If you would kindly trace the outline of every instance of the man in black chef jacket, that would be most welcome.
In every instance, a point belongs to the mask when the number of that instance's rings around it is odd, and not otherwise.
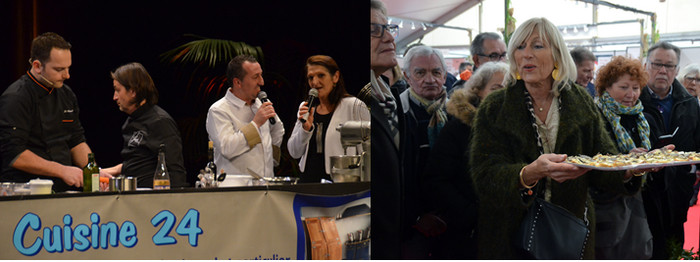
[[[182,145],[180,133],[175,122],[167,112],[157,105],[158,99],[158,92],[151,77],[143,66],[139,63],[129,63],[118,68],[111,73],[114,89],[113,99],[121,110],[129,115],[122,128],[124,143],[121,153],[124,163],[102,170],[114,176],[121,174],[128,176],[137,177],[137,186],[152,188],[154,173],[156,169],[160,144],[165,144],[165,157],[166,165],[170,178],[170,188],[182,187],[187,185],[185,181],[186,172],[183,164]]]
[[[79,190],[83,183],[82,167],[88,163],[88,154],[92,151],[87,144],[79,118],[79,109],[76,97],[70,87],[64,85],[64,81],[70,78],[69,70],[72,64],[71,45],[58,34],[48,32],[37,37],[32,41],[30,57],[31,68],[15,82],[10,85],[0,98],[0,150],[2,160],[0,174],[0,181],[25,182],[35,178],[49,179],[53,180],[53,191],[60,192],[71,190]]]

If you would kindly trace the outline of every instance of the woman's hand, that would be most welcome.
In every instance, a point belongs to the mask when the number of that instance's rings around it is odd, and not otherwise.
[[[304,102],[304,105],[303,105],[299,108],[298,117],[299,120],[303,120],[305,118],[303,118],[306,113],[308,113],[308,119],[305,119],[305,121],[306,122],[302,121],[303,123],[302,127],[307,131],[310,131],[313,126],[313,116],[315,109],[315,107],[310,109],[308,107],[308,102]]]
[[[644,153],[648,152],[648,150],[644,148],[635,148],[631,150],[630,149],[629,153]]]
[[[631,178],[633,176],[641,176],[647,173],[648,172],[658,172],[664,168],[662,167],[654,167],[656,168],[652,168],[636,169],[626,170],[624,178],[627,179]],[[666,150],[673,150],[675,149],[675,145],[671,144],[669,144],[660,149],[657,149],[651,151],[654,151],[661,150],[661,149]],[[630,151],[630,153],[648,152],[647,151],[647,150],[643,148],[635,148]]]
[[[590,169],[578,167],[574,165],[562,162],[566,159],[567,155],[563,154],[542,154],[538,159],[527,165],[523,171],[523,180],[527,185],[531,185],[543,178],[550,177],[554,180],[561,183],[568,180],[575,179],[589,171]]]
[[[642,176],[647,173],[650,172],[657,172],[663,168],[664,167],[660,167],[656,168],[652,168],[634,169],[626,170],[624,178],[626,180],[632,177],[633,176]]]

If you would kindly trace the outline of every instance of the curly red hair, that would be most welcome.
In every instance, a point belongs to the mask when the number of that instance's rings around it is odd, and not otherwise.
[[[648,78],[648,74],[644,69],[641,62],[639,60],[622,56],[616,56],[598,71],[595,82],[596,92],[596,96],[601,96],[607,87],[611,87],[619,78],[625,74],[629,74],[633,80],[637,80],[642,88],[647,85]]]

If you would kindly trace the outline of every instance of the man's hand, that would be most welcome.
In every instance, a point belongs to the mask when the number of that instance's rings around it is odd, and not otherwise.
[[[429,237],[435,237],[441,234],[446,231],[447,227],[446,223],[436,215],[428,213],[421,216],[413,227],[423,234],[424,236]]]
[[[64,182],[70,186],[81,187],[83,186],[83,172],[80,168],[72,166],[64,166],[63,171],[60,177]]]
[[[109,172],[105,171],[105,169],[100,169],[100,184],[99,182],[100,190],[103,192],[108,191],[109,183],[109,179],[113,177]],[[121,167],[121,164],[118,166]]]
[[[260,127],[269,119],[269,118],[277,116],[271,102],[268,101],[263,103],[256,113],[253,120],[259,128]]]

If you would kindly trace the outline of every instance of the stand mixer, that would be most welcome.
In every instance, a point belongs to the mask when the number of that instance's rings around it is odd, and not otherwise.
[[[359,167],[359,181],[371,181],[371,148],[370,121],[347,121],[335,127],[341,136],[341,144],[346,155],[340,156],[331,156],[331,162],[332,168],[331,173],[335,182],[354,182],[347,174],[356,172]],[[358,145],[361,144],[363,152],[359,156],[347,155],[347,149]]]

